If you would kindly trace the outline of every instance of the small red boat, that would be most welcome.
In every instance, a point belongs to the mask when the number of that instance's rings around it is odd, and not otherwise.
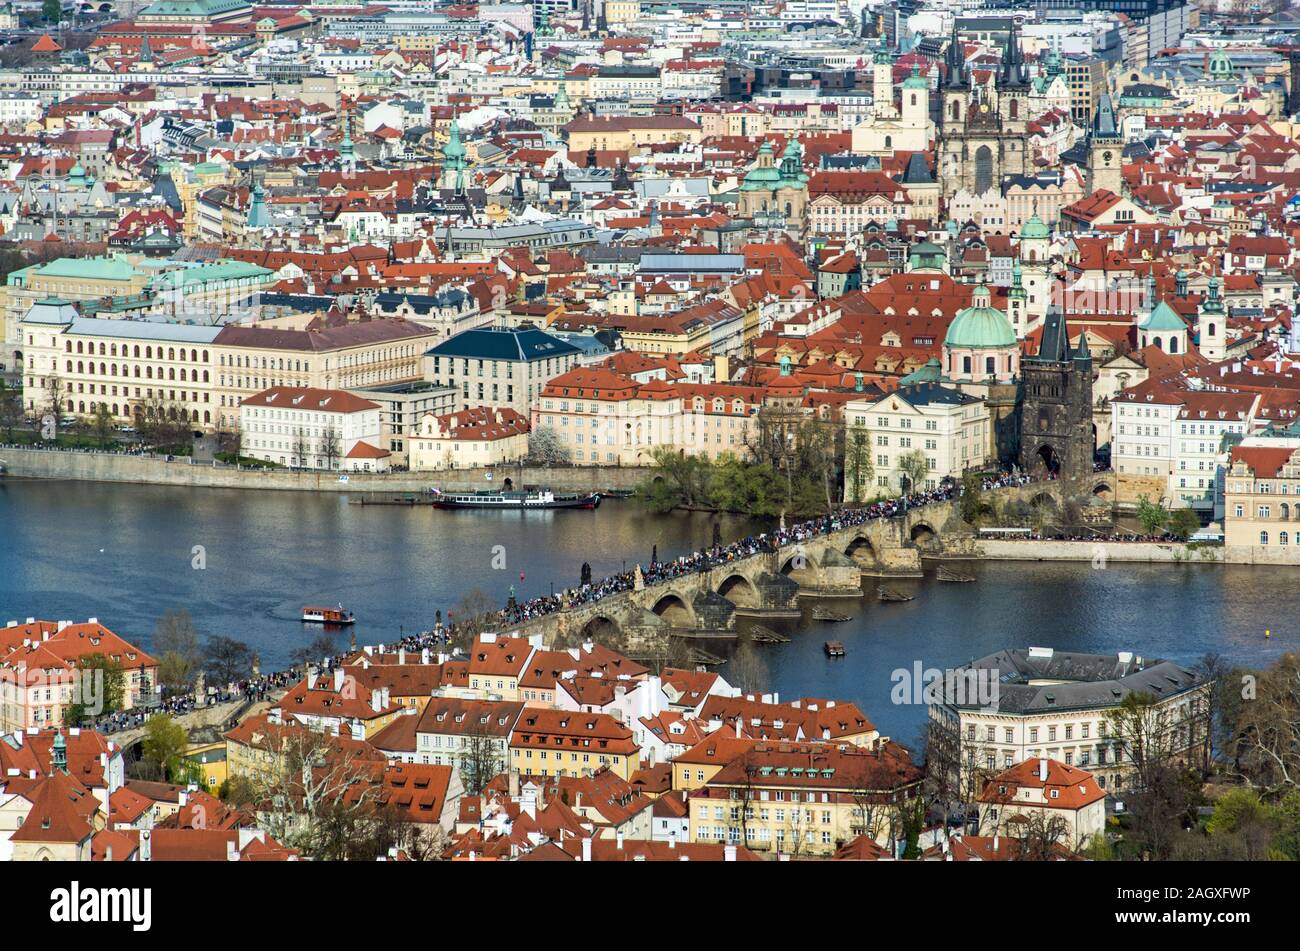
[[[352,612],[344,610],[341,604],[336,608],[305,606],[302,611],[302,622],[320,623],[330,625],[349,625],[355,622]]]

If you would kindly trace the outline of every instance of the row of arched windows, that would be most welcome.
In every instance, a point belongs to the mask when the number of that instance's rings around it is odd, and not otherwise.
[[[133,407],[117,403],[107,404],[87,403],[83,401],[76,401],[69,399],[67,403],[67,411],[84,415],[95,412],[98,406],[106,405],[114,417],[126,416],[129,409],[135,417],[154,418],[154,407],[137,405]],[[200,412],[196,409],[187,414],[183,408],[169,407],[166,412],[166,417],[173,421],[188,419],[197,424],[200,420]],[[206,410],[201,414],[203,424],[211,424],[211,412]]]
[[[143,349],[138,344],[131,348],[124,344],[119,349],[118,345],[99,342],[97,352],[101,356],[115,356],[151,359],[164,359],[164,348],[160,346],[155,350],[154,346],[146,345]],[[200,359],[200,351],[196,349],[189,349],[189,362],[209,362],[209,354],[207,350],[202,350]],[[187,351],[182,347],[179,351],[179,358],[175,347],[166,348],[166,360],[186,360]],[[93,342],[85,344],[83,350],[83,341],[77,340],[75,348],[76,353],[96,354],[96,346]],[[65,352],[73,353],[73,341],[65,340]]]
[[[156,376],[152,366],[145,366],[143,377],[147,379],[161,379],[178,380],[184,382],[209,382],[209,372],[171,367],[164,373],[164,368],[158,366]],[[118,377],[118,365],[99,363],[97,375]],[[96,375],[96,364],[77,361],[75,365],[75,372]],[[135,365],[133,375],[130,367],[123,365],[121,375],[127,377],[142,378],[141,367]],[[66,371],[70,374],[74,372],[74,363],[69,359],[66,363]]]

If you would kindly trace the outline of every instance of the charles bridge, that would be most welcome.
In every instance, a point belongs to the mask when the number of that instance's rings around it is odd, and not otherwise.
[[[542,634],[547,646],[571,646],[588,639],[618,641],[632,649],[661,645],[666,635],[717,638],[735,637],[737,616],[759,619],[797,617],[800,597],[857,597],[862,594],[864,578],[886,580],[923,577],[923,559],[957,559],[981,557],[974,528],[961,517],[957,498],[913,507],[901,515],[872,519],[723,563],[708,569],[635,586],[594,601],[521,622],[510,629],[526,634]],[[1111,514],[1114,495],[1113,473],[1099,471],[1082,478],[1031,482],[987,490],[983,497],[1002,506],[1026,512],[1059,512],[1072,502],[1085,512]]]

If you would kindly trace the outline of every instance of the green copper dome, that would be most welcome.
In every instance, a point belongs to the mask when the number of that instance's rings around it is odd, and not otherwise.
[[[1185,323],[1167,302],[1161,300],[1154,308],[1145,321],[1138,328],[1145,331],[1185,331],[1187,328]]]
[[[970,349],[991,349],[1015,347],[1017,342],[1014,330],[1004,312],[991,306],[991,296],[987,287],[981,284],[973,293],[971,306],[959,311],[949,326],[944,342],[945,348]]]
[[[764,142],[758,151],[758,159],[754,167],[746,173],[741,189],[746,191],[761,190],[772,190],[778,188],[782,179],[781,171],[773,164],[773,148],[769,142]]]
[[[1021,239],[1028,238],[1033,239],[1049,237],[1049,230],[1044,222],[1035,214],[1022,226]]]

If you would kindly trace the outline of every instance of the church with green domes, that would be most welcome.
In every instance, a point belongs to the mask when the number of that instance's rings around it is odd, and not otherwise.
[[[809,177],[803,167],[803,150],[796,137],[791,136],[778,161],[770,142],[764,142],[758,151],[755,162],[744,177],[738,194],[738,212],[741,217],[756,219],[779,220],[784,227],[802,227],[807,203]]]

